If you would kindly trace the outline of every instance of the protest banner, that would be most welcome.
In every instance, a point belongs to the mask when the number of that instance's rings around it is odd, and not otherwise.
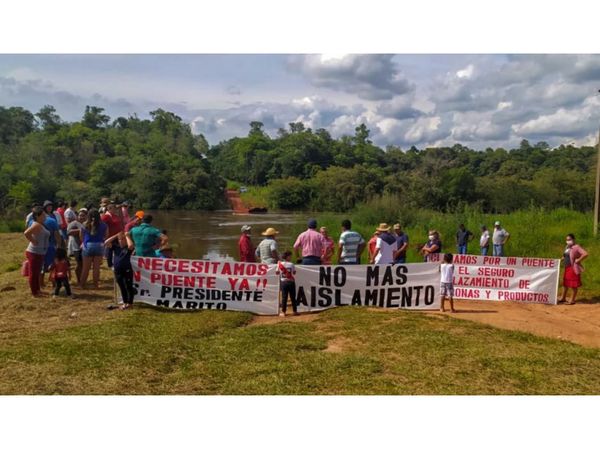
[[[167,308],[183,310],[209,309],[245,311],[261,315],[276,315],[278,311],[278,300],[279,286],[275,265],[234,262],[174,259],[152,258],[132,256],[131,260],[134,273],[134,285],[137,291],[134,301]]]
[[[515,301],[532,303],[557,304],[560,260],[552,259],[525,257],[505,257],[470,255],[453,255],[454,273],[454,298],[461,299],[503,301]],[[431,265],[438,265],[444,255],[438,254],[431,254],[430,260]]]
[[[420,263],[400,265],[349,265],[327,266],[296,266],[296,283],[298,307],[299,312],[317,311],[344,305],[364,306],[384,308],[425,309],[440,309],[439,290],[439,267],[429,264]]]

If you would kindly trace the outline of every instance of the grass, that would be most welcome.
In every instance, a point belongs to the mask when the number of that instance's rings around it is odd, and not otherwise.
[[[257,207],[269,207],[268,194],[268,187],[264,186],[247,186],[247,191],[240,194],[240,197],[246,206],[250,208]]]
[[[170,312],[139,306],[128,312],[106,310],[113,298],[111,273],[103,268],[101,290],[78,293],[78,299],[32,299],[25,280],[17,270],[0,270],[0,394],[598,394],[600,382],[600,349],[591,349],[560,340],[538,337],[527,333],[507,331],[464,320],[432,314],[347,307],[326,311],[301,321],[256,323],[249,313],[210,311],[194,312]],[[592,254],[584,277],[585,293],[598,289],[597,274],[598,243],[585,233],[589,223],[584,215],[560,210],[549,213],[534,211],[500,218],[513,235],[509,252],[547,256],[560,256],[563,234],[573,230]],[[447,236],[461,218],[472,228],[481,220],[492,220],[492,216],[444,216],[431,213],[428,224],[420,224],[421,216],[407,229],[414,243],[430,223]],[[26,242],[21,234],[0,234],[0,268],[20,267]],[[317,215],[319,221],[337,231],[338,215]],[[361,223],[356,227],[366,236],[370,227]]]

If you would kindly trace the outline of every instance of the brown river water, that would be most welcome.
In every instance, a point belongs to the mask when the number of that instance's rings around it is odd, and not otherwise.
[[[146,211],[154,216],[153,225],[162,230],[166,230],[171,244],[174,248],[174,257],[189,259],[232,260],[238,260],[238,242],[241,232],[240,227],[246,223],[252,227],[252,240],[255,246],[263,239],[260,233],[270,227],[274,227],[279,231],[278,240],[288,242],[293,239],[293,228],[307,220],[306,215],[278,213],[236,215],[231,211],[195,211],[172,210],[168,211]]]

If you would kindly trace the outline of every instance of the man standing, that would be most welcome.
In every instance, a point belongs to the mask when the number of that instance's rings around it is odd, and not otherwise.
[[[279,258],[276,239],[275,238],[279,232],[271,227],[261,233],[265,238],[259,244],[256,249],[255,254],[261,263],[266,264],[275,264],[278,262]]]
[[[401,225],[398,223],[393,227],[397,245],[397,249],[394,254],[394,264],[406,264],[406,252],[409,244],[409,240],[408,236],[402,229]]]
[[[109,202],[106,207],[106,213],[101,216],[101,220],[107,225],[108,231],[107,240],[124,230],[123,224],[121,218],[118,214],[118,209],[114,202]],[[119,246],[118,239],[113,239],[107,246],[105,251],[108,267],[112,269],[113,263],[113,249]]]
[[[153,219],[152,215],[145,215],[141,224],[138,226],[131,229],[130,233],[135,245],[135,253],[137,256],[150,257],[155,257],[155,250],[154,248],[158,240],[163,247],[168,241],[168,237],[162,233],[161,233],[159,229],[151,225]]]
[[[380,233],[377,239],[375,248],[374,261],[375,264],[392,264],[394,261],[394,254],[397,250],[397,244],[396,239],[390,232],[390,227],[385,223],[381,223],[376,230]]]
[[[294,245],[294,249],[297,255],[301,252],[302,264],[307,265],[321,265],[321,256],[326,243],[320,233],[316,231],[317,225],[317,221],[314,219],[309,219],[308,224],[307,223],[308,229],[299,235],[296,240]]]
[[[506,230],[501,227],[501,223],[497,220],[494,225],[494,230],[492,239],[493,243],[493,256],[504,256],[504,245],[509,241],[510,235]]]
[[[241,228],[241,235],[238,244],[239,247],[240,261],[245,262],[256,262],[255,253],[250,236],[251,232],[251,226],[247,225],[243,225]]]
[[[338,264],[359,264],[361,255],[365,247],[365,241],[359,233],[351,229],[351,221],[347,219],[344,219],[341,224],[342,232],[339,239],[338,252]]]
[[[482,225],[481,228],[480,245],[480,249],[481,255],[486,256],[488,255],[489,247],[490,234],[485,225]]]
[[[466,229],[464,224],[460,224],[456,234],[457,254],[467,254],[467,250],[468,242],[472,240],[474,236],[472,232]]]

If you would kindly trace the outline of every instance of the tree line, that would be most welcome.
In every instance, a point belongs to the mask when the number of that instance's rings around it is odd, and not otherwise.
[[[87,106],[80,121],[64,122],[52,106],[47,105],[35,114],[21,107],[0,107],[0,210],[23,209],[35,201],[47,198],[96,202],[102,196],[131,201],[138,207],[168,209],[214,209],[224,206],[223,190],[227,180],[263,188],[271,207],[285,209],[307,209],[342,212],[381,196],[394,197],[402,206],[455,212],[468,205],[484,212],[504,213],[532,206],[551,208],[564,207],[585,211],[593,207],[595,147],[564,145],[553,149],[545,142],[531,143],[524,139],[516,149],[492,148],[478,151],[459,144],[449,147],[402,149],[396,146],[378,147],[370,140],[370,132],[364,124],[356,127],[354,135],[335,139],[323,128],[314,131],[300,122],[291,123],[272,137],[265,132],[262,122],[252,122],[247,136],[230,138],[210,147],[203,135],[194,135],[189,125],[173,113],[160,109],[150,112],[150,119],[140,119],[135,115],[112,120],[101,107]]]
[[[35,114],[21,107],[0,108],[0,211],[28,207],[32,202],[47,199],[76,199],[82,204],[89,202],[96,204],[99,198],[105,196],[116,199],[132,201],[137,208],[156,208],[213,209],[222,204],[222,194],[225,183],[214,171],[205,156],[208,150],[208,144],[204,137],[193,135],[189,125],[176,115],[160,109],[150,112],[150,119],[141,119],[136,116],[122,117],[112,120],[101,107],[87,106],[80,121],[68,123],[60,119],[54,107],[47,105]]]

